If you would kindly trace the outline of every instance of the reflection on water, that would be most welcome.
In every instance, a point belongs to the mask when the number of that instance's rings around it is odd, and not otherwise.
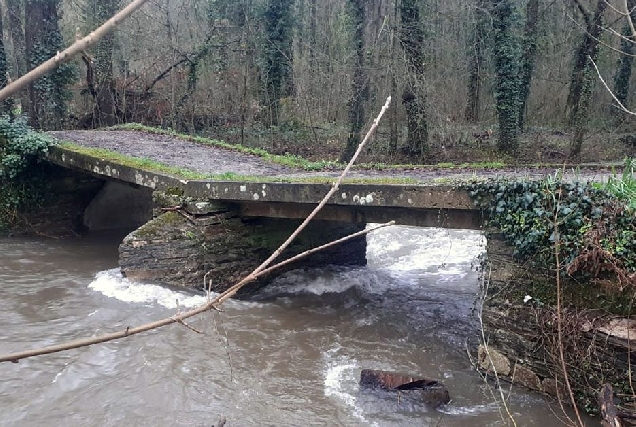
[[[178,324],[134,338],[0,365],[0,424],[33,426],[56,422],[68,426],[101,425],[211,425],[224,415],[229,426],[370,425],[505,426],[490,390],[472,369],[466,355],[466,338],[477,336],[477,327],[471,315],[477,289],[477,275],[472,265],[484,248],[483,238],[478,232],[391,227],[369,236],[368,267],[288,272],[249,301],[229,301],[223,313],[208,313],[190,321],[191,326],[205,332],[200,336]],[[43,241],[31,239],[0,239],[0,339],[3,353],[126,328],[174,314],[178,310],[205,302],[204,295],[175,291],[153,285],[128,283],[115,268],[118,236],[97,236],[79,241]],[[440,379],[447,385],[453,401],[438,410],[396,400],[394,396],[361,392],[357,386],[361,368],[401,371]],[[515,390],[510,395],[510,406],[520,425],[561,426],[541,397]]]

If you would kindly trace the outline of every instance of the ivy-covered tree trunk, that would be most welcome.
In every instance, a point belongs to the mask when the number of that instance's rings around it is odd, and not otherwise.
[[[526,7],[526,21],[524,38],[523,43],[523,55],[521,65],[520,92],[519,117],[519,127],[520,131],[524,131],[526,106],[530,91],[533,70],[536,57],[537,48],[537,44],[539,8],[539,0],[529,0]]]
[[[389,141],[389,153],[393,155],[397,153],[398,148],[399,130],[399,118],[398,111],[399,105],[397,102],[393,101],[389,111],[390,132]],[[398,61],[396,59],[399,48],[398,43],[398,36],[395,30],[391,34],[390,60],[391,80],[391,96],[394,101],[398,98],[397,71],[396,66]],[[399,7],[399,0],[393,0],[393,18],[391,23],[392,27],[396,29],[400,26],[398,25]]]
[[[265,87],[265,103],[270,109],[270,125],[278,125],[280,117],[280,99],[289,96],[293,93],[292,54],[293,26],[293,0],[269,0],[264,13],[265,31],[265,37],[263,49],[263,71]]]
[[[8,33],[10,37],[12,47],[9,64],[10,73],[12,78],[15,79],[25,74],[27,69],[26,53],[25,36],[23,23],[24,15],[24,0],[6,0],[7,14]],[[28,110],[29,98],[24,92],[21,96],[21,107]]]
[[[95,103],[93,113],[93,126],[95,127],[115,125],[119,121],[118,114],[117,96],[113,71],[113,56],[115,41],[115,33],[110,33],[101,39],[97,44],[94,50],[94,91]],[[120,9],[120,0],[90,0],[89,6],[90,20],[95,28],[100,25],[113,16]]]
[[[591,60],[596,62],[599,51],[599,43],[602,31],[603,18],[608,4],[606,0],[598,0],[595,12],[592,16],[578,0],[577,3],[586,23],[586,31],[583,35],[583,39],[578,49],[572,74],[566,108],[567,126],[573,130],[573,135],[570,145],[570,157],[574,158],[580,155],[583,139],[586,129],[591,98],[596,78]]]
[[[503,153],[514,154],[518,148],[519,115],[520,95],[520,47],[518,38],[514,31],[518,21],[515,5],[512,0],[491,0],[491,10],[494,32],[494,46],[493,50],[496,76],[495,85],[496,108],[498,115],[499,128],[498,149]]]
[[[621,54],[618,59],[614,81],[613,92],[616,97],[623,106],[627,107],[628,98],[630,86],[630,81],[632,73],[633,60],[633,56],[635,52],[634,45],[635,42],[630,25],[627,23],[623,26],[622,33],[622,37],[620,47]],[[627,3],[631,13],[632,22],[636,22],[636,1],[632,0],[628,0]]]
[[[428,131],[424,90],[423,86],[424,64],[423,46],[424,42],[424,35],[420,18],[419,1],[415,0],[402,0],[400,11],[401,20],[400,35],[400,40],[405,53],[408,73],[406,77],[407,82],[402,95],[402,102],[405,108],[407,120],[407,140],[406,151],[409,156],[415,156],[420,158],[428,152]]]
[[[40,78],[28,88],[30,101],[29,110],[30,120],[33,127],[45,129],[60,129],[66,119],[67,107],[67,102],[70,96],[67,86],[74,80],[75,74],[72,64],[67,63],[61,65],[52,73]],[[33,68],[54,56],[63,49],[63,42],[58,23],[58,7],[61,0],[27,0],[25,4],[25,30],[26,50],[29,70]]]
[[[480,98],[482,78],[482,70],[484,62],[484,52],[487,29],[491,18],[487,15],[487,9],[486,0],[476,0],[474,16],[475,18],[475,24],[469,47],[469,80],[467,96],[467,104],[465,112],[465,117],[468,122],[474,123],[479,121],[480,105]]]
[[[365,102],[368,98],[368,87],[367,76],[364,68],[365,60],[365,52],[364,33],[365,17],[364,0],[348,0],[351,17],[351,20],[354,31],[353,36],[353,40],[356,52],[354,66],[352,82],[352,91],[348,106],[350,129],[346,146],[340,157],[340,162],[347,162],[351,159],[357,148],[361,140],[361,132],[364,124],[365,116],[365,110],[364,106]]]
[[[5,48],[3,27],[2,23],[2,19],[0,19],[0,89],[6,86],[8,82],[7,73],[8,75],[8,70],[7,57]],[[0,113],[5,114],[12,113],[12,103],[11,99],[7,99],[0,104]]]

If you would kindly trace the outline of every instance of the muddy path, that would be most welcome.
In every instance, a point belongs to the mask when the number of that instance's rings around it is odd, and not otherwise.
[[[60,140],[71,141],[81,146],[111,150],[128,156],[152,160],[170,166],[187,169],[201,173],[217,174],[232,173],[240,175],[297,178],[317,176],[338,176],[342,169],[338,168],[326,171],[312,172],[290,167],[267,161],[257,156],[210,145],[197,143],[173,136],[137,131],[121,130],[117,131],[66,131],[50,132],[49,134]],[[560,170],[556,167],[540,168],[517,167],[489,169],[467,169],[427,168],[404,168],[380,170],[374,169],[355,169],[350,172],[349,177],[362,179],[367,178],[408,178],[426,183],[432,180],[462,180],[496,178],[516,178],[535,179],[549,175],[555,175]],[[610,175],[610,165],[597,165],[576,170],[570,167],[563,169],[564,174],[568,179],[591,180],[598,181]]]

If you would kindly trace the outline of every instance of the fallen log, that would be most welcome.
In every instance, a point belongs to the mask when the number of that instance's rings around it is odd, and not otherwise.
[[[425,404],[437,407],[450,402],[450,397],[448,391],[443,384],[436,380],[420,377],[415,377],[410,375],[386,371],[367,369],[361,370],[360,383],[361,387],[373,389],[381,389],[387,391],[392,391],[402,393],[421,393],[421,401]]]

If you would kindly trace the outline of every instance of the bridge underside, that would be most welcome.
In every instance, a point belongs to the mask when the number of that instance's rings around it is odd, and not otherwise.
[[[302,220],[266,218],[242,218],[239,212],[217,205],[216,211],[203,214],[191,214],[181,211],[166,211],[126,236],[119,248],[119,263],[124,275],[134,281],[157,282],[180,286],[210,289],[217,292],[222,292],[249,274],[271,255],[299,225]],[[307,227],[281,255],[278,262],[363,229],[366,225],[317,220],[311,222]],[[362,236],[318,252],[277,271],[276,276],[290,269],[323,267],[327,265],[366,265],[366,238]],[[270,276],[258,281],[257,286],[262,286],[274,276]]]
[[[432,208],[426,209],[394,207],[375,207],[371,206],[361,207],[342,205],[325,205],[316,218],[331,221],[345,222],[382,223],[393,221],[397,224],[424,227],[434,227],[460,229],[475,229],[479,231],[482,227],[483,221],[481,213],[475,210],[451,209],[436,209]],[[238,204],[241,215],[249,217],[296,218],[306,218],[315,209],[315,204],[285,203],[275,203],[241,202]]]

